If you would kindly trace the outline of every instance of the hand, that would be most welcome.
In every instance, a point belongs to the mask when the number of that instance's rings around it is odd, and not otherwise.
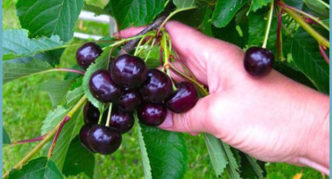
[[[165,27],[171,38],[173,47],[178,55],[180,62],[185,64],[194,74],[200,82],[208,86],[210,94],[198,101],[194,108],[184,114],[176,114],[169,112],[165,122],[158,127],[166,130],[192,133],[207,132],[217,137],[228,144],[261,160],[279,162],[286,162],[299,165],[308,165],[328,174],[329,160],[329,100],[328,96],[321,94],[286,77],[274,70],[267,76],[262,78],[255,78],[251,76],[244,70],[243,64],[244,52],[236,46],[226,42],[208,37],[193,29],[178,22],[168,22]],[[122,37],[127,37],[137,34],[143,28],[129,28],[117,34]],[[180,78],[172,74],[176,80]]]

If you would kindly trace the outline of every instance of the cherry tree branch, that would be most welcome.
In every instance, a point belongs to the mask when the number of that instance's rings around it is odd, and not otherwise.
[[[160,17],[156,19],[153,23],[148,26],[139,33],[138,32],[137,36],[146,34],[146,33],[150,31],[159,29],[160,26],[166,18],[168,16],[162,15]],[[118,56],[129,53],[136,45],[139,41],[139,39],[134,39],[126,43],[118,53]]]

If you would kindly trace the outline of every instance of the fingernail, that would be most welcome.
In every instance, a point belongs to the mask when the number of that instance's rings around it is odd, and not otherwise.
[[[162,128],[167,129],[172,127],[173,126],[172,115],[170,112],[168,112],[164,122],[158,127]]]

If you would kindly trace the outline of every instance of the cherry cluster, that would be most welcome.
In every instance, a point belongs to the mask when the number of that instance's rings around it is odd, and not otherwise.
[[[165,120],[168,109],[175,113],[182,113],[188,111],[195,105],[198,100],[198,96],[194,86],[188,82],[182,82],[175,84],[176,90],[173,91],[173,83],[169,76],[157,69],[148,69],[145,63],[141,58],[127,54],[123,54],[115,59],[110,59],[110,64],[108,70],[98,70],[92,74],[89,83],[89,87],[92,94],[95,98],[104,103],[112,103],[111,115],[107,121],[108,109],[102,115],[89,101],[84,108],[84,121],[85,125],[80,130],[80,138],[82,145],[92,152],[97,152],[103,154],[110,154],[117,150],[121,143],[122,139],[121,134],[128,132],[133,127],[134,123],[133,112],[136,111],[140,122],[149,126],[158,126]],[[95,43],[87,43],[78,49],[76,56],[78,64],[85,69],[102,53],[102,49]],[[102,119],[100,123],[98,119]]]

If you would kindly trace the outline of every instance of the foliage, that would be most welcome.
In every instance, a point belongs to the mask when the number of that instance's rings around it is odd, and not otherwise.
[[[95,9],[100,13],[108,13],[116,19],[120,29],[132,26],[141,26],[149,24],[162,13],[179,12],[174,18],[192,26],[210,36],[232,42],[245,49],[250,46],[260,46],[263,42],[267,19],[268,6],[273,0],[232,0],[228,1],[218,0],[214,1],[206,0],[177,0],[169,1],[147,0],[126,0],[122,1],[112,0],[87,0],[84,8]],[[22,29],[9,29],[4,31],[4,66],[3,71],[4,83],[23,77],[40,74],[48,73],[59,63],[58,58],[63,52],[63,48],[70,46],[78,16],[84,5],[83,0],[17,0],[17,13]],[[279,66],[283,70],[278,70],[296,80],[303,77],[307,78],[314,87],[321,92],[328,93],[329,81],[329,67],[318,50],[319,43],[309,33],[298,26],[296,22],[292,21],[281,29],[281,45],[276,43],[277,25],[277,16],[273,16],[272,24],[267,47],[275,52]],[[96,175],[96,156],[86,151],[80,144],[77,135],[82,122],[82,113],[80,109],[66,124],[54,149],[54,154],[50,159],[43,157],[32,160],[21,169],[10,172],[9,178],[63,178],[63,176],[73,176],[84,173],[91,178]],[[187,168],[188,152],[183,134],[168,132],[138,124],[136,125],[138,140],[141,151],[145,178],[184,178]],[[92,104],[102,110],[104,106],[91,95],[88,85],[89,79],[93,72],[100,69],[107,69],[110,58],[120,47],[110,47],[107,43],[103,45],[103,54],[88,68],[83,77],[78,75],[67,79],[53,79],[41,84],[40,90],[45,91],[49,94],[54,109],[48,113],[40,130],[43,135],[55,127],[78,100],[85,95]],[[213,168],[217,177],[244,178],[248,177],[263,178],[266,174],[260,162],[234,149],[212,136],[204,134],[205,140]],[[300,1],[284,0],[287,4],[317,16],[321,19],[326,19],[326,7],[317,1]],[[161,65],[156,59],[159,55],[160,48],[153,48],[148,50],[144,48],[140,54],[143,58],[150,54],[147,63],[149,67],[155,67]],[[4,143],[11,143],[7,132],[3,129]],[[291,18],[288,14],[284,14],[282,23]],[[315,26],[314,29],[321,33],[321,28]],[[281,7],[277,5],[276,15]],[[277,51],[277,47],[281,47],[281,53]],[[11,6],[6,2],[5,7]],[[192,9],[186,12],[179,11]],[[116,43],[114,39],[109,40]],[[307,85],[307,82],[300,81]],[[78,77],[80,81],[75,81]]]

